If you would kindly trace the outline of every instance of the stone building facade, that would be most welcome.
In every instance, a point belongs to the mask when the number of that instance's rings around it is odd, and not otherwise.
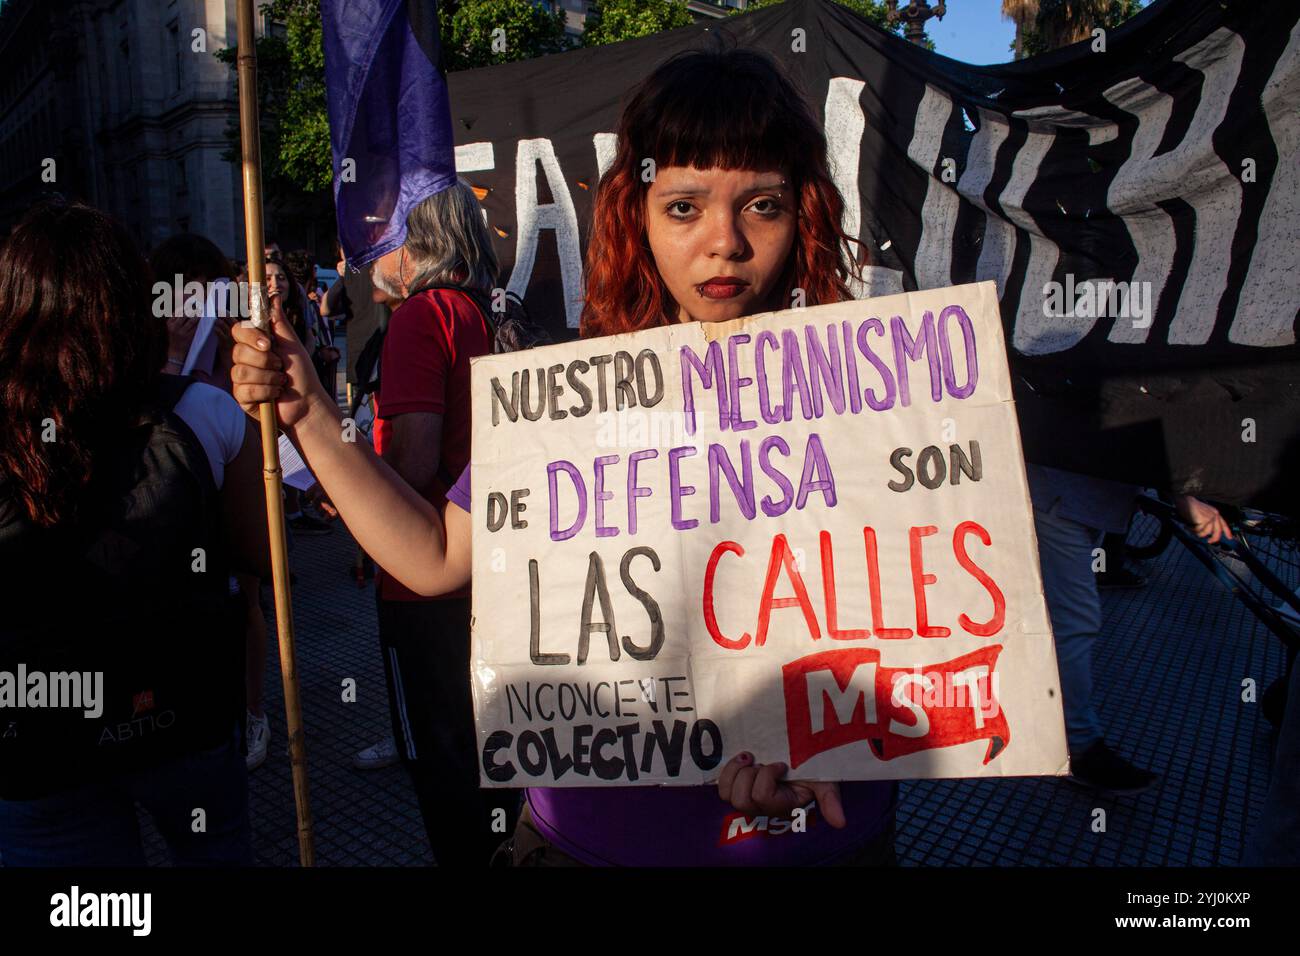
[[[225,131],[237,115],[237,93],[233,71],[213,55],[218,48],[235,45],[235,0],[4,0],[0,7],[0,234],[6,233],[36,199],[53,191],[84,200],[120,218],[145,250],[176,232],[198,232],[215,241],[231,258],[244,259],[242,188],[238,166],[222,158],[230,146]],[[259,30],[274,29],[272,24],[258,23]]]

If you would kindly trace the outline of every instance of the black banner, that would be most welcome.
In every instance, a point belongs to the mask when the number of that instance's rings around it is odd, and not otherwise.
[[[596,184],[614,153],[616,124],[626,92],[673,52],[716,43],[711,31],[776,57],[800,85],[823,122],[836,181],[846,201],[845,230],[866,244],[871,264],[858,297],[992,279],[997,282],[1028,460],[1091,474],[1190,491],[1208,499],[1295,511],[1292,474],[1300,461],[1300,260],[1300,7],[1292,0],[1159,0],[1126,24],[1073,46],[1017,63],[984,67],[961,64],[907,43],[826,0],[794,0],[760,12],[686,27],[643,39],[449,75],[459,174],[480,189],[503,266],[502,280],[558,338],[575,337],[581,308],[583,251]]]

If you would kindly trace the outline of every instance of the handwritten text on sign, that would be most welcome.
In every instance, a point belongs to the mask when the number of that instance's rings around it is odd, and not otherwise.
[[[698,784],[716,779],[723,762],[745,749],[761,762],[785,761],[797,778],[837,780],[1061,773],[1066,760],[1056,664],[1041,588],[1033,528],[993,284],[984,283],[792,311],[711,326],[695,323],[484,358],[473,362],[474,629],[471,667],[484,785]]]

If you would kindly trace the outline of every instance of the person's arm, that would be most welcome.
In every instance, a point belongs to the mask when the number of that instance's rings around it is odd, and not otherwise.
[[[425,597],[456,591],[469,582],[472,552],[469,514],[453,504],[445,508],[445,518],[378,457],[366,441],[345,440],[341,411],[320,386],[305,348],[296,340],[275,296],[272,306],[274,350],[269,336],[247,325],[234,328],[233,394],[249,414],[256,415],[259,402],[274,401],[280,421],[360,545],[376,562],[405,586]]]
[[[322,312],[329,317],[335,319],[341,316],[346,316],[350,312],[351,304],[343,280],[341,276],[330,288],[326,293],[322,302]]]

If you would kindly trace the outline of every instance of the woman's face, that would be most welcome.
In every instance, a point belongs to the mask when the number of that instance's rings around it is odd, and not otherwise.
[[[679,307],[677,321],[717,322],[785,307],[790,303],[774,301],[784,293],[775,287],[788,262],[795,239],[797,222],[795,197],[786,172],[778,170],[703,170],[692,167],[660,167],[647,193],[646,224],[648,241],[661,277]]]
[[[277,263],[267,263],[265,267],[265,277],[268,294],[286,296],[288,291],[288,278],[282,267]]]

